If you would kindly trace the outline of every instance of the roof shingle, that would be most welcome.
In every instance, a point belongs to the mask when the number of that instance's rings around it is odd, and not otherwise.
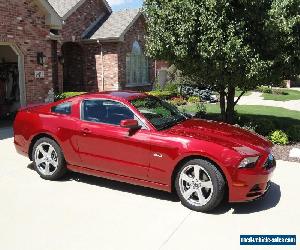
[[[65,16],[68,12],[80,2],[82,1],[80,0],[48,0],[48,1],[59,15],[61,17]]]
[[[127,29],[135,20],[141,13],[141,9],[133,9],[129,10],[125,10],[112,13],[109,17],[102,25],[91,37],[86,37],[89,39],[119,39]]]

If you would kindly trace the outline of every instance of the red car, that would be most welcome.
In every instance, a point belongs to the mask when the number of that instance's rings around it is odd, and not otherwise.
[[[49,180],[55,180],[62,177],[68,170],[162,190],[169,192],[176,191],[183,205],[193,210],[205,212],[214,209],[228,195],[229,202],[237,202],[253,200],[263,195],[268,189],[271,175],[275,168],[276,162],[271,152],[272,144],[262,137],[237,127],[217,122],[189,118],[172,105],[155,97],[140,93],[125,91],[86,94],[49,104],[25,108],[19,111],[16,117],[14,125],[14,142],[17,151],[33,160],[36,170],[42,178]]]

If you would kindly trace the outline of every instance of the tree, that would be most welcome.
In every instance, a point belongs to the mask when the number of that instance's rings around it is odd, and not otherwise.
[[[211,85],[220,95],[220,103],[222,118],[226,121],[232,123],[234,118],[234,108],[240,98],[247,90],[252,90],[258,85],[271,82],[275,83],[285,79],[293,79],[300,71],[300,27],[300,0],[161,0],[145,0],[144,8],[148,22],[147,51],[149,56],[157,59],[166,60],[172,63],[185,74],[199,80],[199,84]],[[242,95],[235,101],[235,91],[238,86],[242,91]]]

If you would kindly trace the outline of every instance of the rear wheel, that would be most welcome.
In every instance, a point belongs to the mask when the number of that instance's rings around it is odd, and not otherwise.
[[[65,160],[62,151],[60,147],[54,140],[47,138],[40,138],[35,144],[33,148],[33,153],[32,157],[34,164],[35,169],[38,173],[43,179],[52,180],[56,180],[60,178],[67,172]]]
[[[183,165],[179,170],[176,177],[175,183],[175,187],[178,195],[183,205],[187,207],[192,210],[199,212],[207,212],[213,209],[218,206],[224,197],[225,189],[225,181],[222,175],[218,169],[213,164],[208,161],[200,159],[196,159],[188,162]]]

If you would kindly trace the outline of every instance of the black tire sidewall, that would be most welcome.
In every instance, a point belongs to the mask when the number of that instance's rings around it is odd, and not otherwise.
[[[215,165],[210,162],[206,160],[198,159],[193,160],[189,161],[182,165],[177,173],[175,181],[175,187],[177,194],[178,195],[180,199],[182,204],[186,207],[192,210],[199,212],[208,212],[212,210],[218,206],[220,204],[224,197],[225,191],[225,181],[221,173]],[[180,176],[180,175],[185,168],[190,165],[198,165],[204,168],[207,173],[208,173],[213,185],[213,193],[211,198],[209,202],[206,204],[202,206],[196,206],[189,203],[183,196],[180,190],[179,182]]]
[[[66,172],[66,165],[64,156],[62,151],[59,145],[53,140],[49,138],[42,138],[38,140],[35,142],[32,153],[32,157],[34,165],[34,168],[39,175],[44,179],[49,180],[56,180],[62,177]],[[51,175],[45,175],[39,171],[35,161],[35,153],[38,146],[43,143],[47,143],[51,145],[55,150],[58,158],[58,166],[56,171]]]

